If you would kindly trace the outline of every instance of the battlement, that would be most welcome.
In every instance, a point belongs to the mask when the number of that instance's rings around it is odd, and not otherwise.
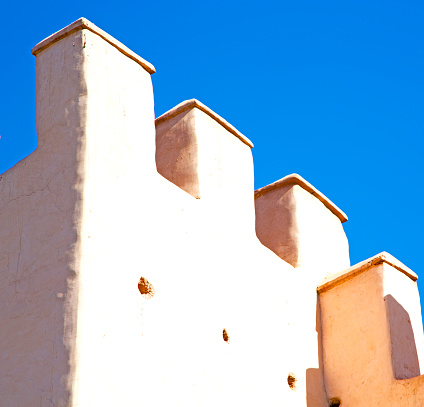
[[[349,268],[338,273],[333,274],[326,277],[324,279],[318,286],[317,291],[320,293],[324,292],[355,277],[359,274],[366,271],[375,266],[380,264],[385,263],[391,266],[407,276],[413,281],[417,281],[418,277],[414,272],[387,252],[382,252],[370,258],[350,267]]]
[[[346,222],[348,219],[347,215],[330,200],[307,181],[298,174],[290,174],[273,183],[261,188],[257,189],[255,192],[255,198],[259,198],[263,195],[276,189],[284,187],[288,185],[298,185],[315,197],[324,204],[325,207],[329,209],[332,213],[338,217],[342,223]]]
[[[145,69],[148,73],[152,74],[156,72],[155,67],[151,64],[136,54],[120,42],[92,23],[84,18],[80,18],[71,24],[53,34],[36,45],[31,51],[34,56],[38,56],[39,53],[53,44],[78,31],[85,29],[97,35],[121,52],[123,54],[136,62]]]
[[[254,148],[253,143],[233,126],[224,119],[209,108],[199,101],[195,99],[191,99],[182,102],[167,112],[156,118],[155,122],[156,126],[157,126],[164,122],[169,120],[182,113],[193,108],[196,108],[205,113],[228,131],[239,139],[245,144],[251,148]]]
[[[400,400],[422,403],[424,388],[415,379],[407,386],[400,386],[397,381],[409,381],[421,375],[424,362],[424,344],[421,337],[423,331],[418,290],[416,285],[417,275],[390,254],[383,252],[343,271],[327,277],[317,287],[322,318],[322,337],[324,373],[328,397],[339,397],[350,405],[359,398],[359,387],[366,396],[370,405],[395,405]],[[410,391],[404,391],[408,386]]]
[[[342,226],[348,216],[300,175],[292,174],[254,192],[252,142],[228,122],[196,99],[186,100],[155,120],[151,75],[156,68],[83,17],[35,46],[37,85],[37,150],[3,174],[0,185],[0,341],[1,345],[0,406],[70,406],[177,406],[194,407],[213,405],[325,407],[329,406],[357,407],[406,405],[424,405],[422,366],[424,362],[421,313],[415,273],[385,252],[350,268],[348,241]]]
[[[256,232],[259,239],[263,244],[288,263],[297,268],[307,268],[315,270],[317,281],[325,275],[350,266],[348,243],[342,226],[343,222],[347,221],[347,217],[341,210],[319,191],[299,175],[291,174],[269,185],[255,191],[256,221]]]

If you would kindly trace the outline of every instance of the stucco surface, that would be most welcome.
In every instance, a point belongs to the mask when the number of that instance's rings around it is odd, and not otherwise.
[[[346,280],[339,279],[336,285],[321,285],[319,299],[322,318],[323,358],[326,389],[328,397],[339,397],[345,406],[384,406],[407,405],[419,405],[423,391],[416,379],[411,381],[398,379],[411,379],[420,375],[422,371],[424,350],[419,298],[416,283],[409,275],[401,272],[389,262],[381,261],[376,264],[371,259],[358,265],[358,273],[353,273],[355,266],[345,272]],[[404,390],[409,387],[415,390],[408,392]],[[369,265],[364,269],[363,264]]]
[[[318,280],[326,275],[346,268],[350,265],[348,243],[341,221],[339,217],[322,202],[326,197],[319,199],[303,186],[300,177],[296,175],[291,183],[272,188],[257,191],[255,200],[256,212],[256,233],[261,242],[280,257],[296,268],[301,267],[314,270],[319,275]]]
[[[325,400],[320,374],[306,375],[307,368],[319,369],[316,326],[315,283],[305,286],[293,273],[293,268],[260,244],[255,235],[252,157],[248,146],[209,115],[196,108],[188,113],[194,116],[193,134],[199,146],[197,174],[202,198],[197,200],[161,176],[156,170],[153,96],[150,78],[145,69],[93,31],[84,29],[70,33],[37,53],[37,120],[39,144],[36,152],[2,176],[2,265],[3,297],[10,305],[2,308],[2,320],[6,320],[3,343],[9,351],[2,353],[1,406],[106,406],[125,405],[176,406],[281,404],[283,400],[305,406],[307,397]],[[142,296],[137,286],[141,276],[154,287],[154,296]],[[290,371],[297,377],[296,390],[290,389],[286,381]],[[306,307],[299,292],[310,298]],[[228,332],[229,342],[223,340],[223,328]]]
[[[200,199],[200,182],[198,170],[199,160],[199,149],[195,126],[195,109],[189,109],[156,125],[156,163],[158,172],[168,180],[196,198]]]
[[[348,244],[341,223],[346,216],[312,187],[302,182],[271,189],[254,199],[251,143],[225,120],[197,101],[179,105],[155,122],[150,64],[135,55],[84,18],[36,46],[38,150],[0,177],[0,407],[182,406],[271,406],[326,407],[329,397],[341,397],[343,406],[387,405],[380,400],[405,400],[405,407],[424,400],[421,389],[423,358],[420,306],[413,272],[400,272],[393,263],[371,263],[356,274],[349,267]],[[415,353],[409,350],[415,340]]]
[[[47,49],[37,60],[37,122],[38,146],[35,152],[1,176],[0,187],[0,296],[1,300],[0,359],[0,406],[26,406],[69,405],[70,387],[74,373],[75,323],[75,313],[77,306],[76,274],[78,269],[80,247],[78,239],[81,222],[81,202],[82,198],[81,177],[83,170],[80,159],[84,152],[85,103],[87,92],[85,85],[82,54],[83,42],[82,31],[62,41],[59,47]],[[52,83],[52,76],[58,79]]]

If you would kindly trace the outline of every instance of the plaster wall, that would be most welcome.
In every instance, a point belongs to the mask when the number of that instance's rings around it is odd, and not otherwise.
[[[152,218],[149,222],[141,215],[140,200],[146,200],[145,211],[150,212],[152,208],[149,202],[155,174],[154,149],[154,115],[153,94],[150,74],[141,66],[96,34],[88,30],[82,30],[84,38],[84,68],[87,91],[85,132],[86,146],[84,157],[82,224],[80,238],[82,248],[78,283],[79,297],[77,316],[76,375],[73,385],[73,406],[116,404],[118,397],[121,403],[128,404],[135,398],[136,387],[136,376],[121,372],[128,372],[141,363],[140,356],[135,350],[136,332],[140,329],[139,320],[141,298],[136,286],[142,273],[139,264],[145,261],[141,249],[146,243],[146,239],[139,238],[140,232],[151,226]],[[121,291],[126,285],[131,286],[133,290]],[[139,178],[143,173],[143,183]]]
[[[210,118],[195,110],[196,132],[205,143],[199,159],[201,200],[196,199],[158,174],[155,167],[153,94],[148,71],[86,22],[37,50],[37,126],[40,145],[34,153],[2,176],[1,207],[2,326],[1,381],[0,404],[5,407],[62,406],[170,405],[181,406],[236,405],[310,405],[312,398],[320,406],[326,403],[319,363],[316,323],[316,296],[314,283],[304,284],[291,267],[257,241],[254,229],[252,160],[249,147]],[[141,295],[137,287],[140,277],[147,279],[154,289],[154,295]],[[286,379],[290,371],[297,377],[296,389],[290,389]],[[229,341],[224,341],[223,328],[228,331]],[[316,374],[307,375],[307,369],[316,370]]]
[[[423,365],[422,330],[416,286],[409,277],[381,263],[329,289],[317,289],[322,277],[349,266],[347,241],[341,222],[348,219],[338,208],[305,181],[275,188],[256,196],[256,223],[253,186],[252,144],[232,126],[198,101],[192,101],[176,114],[174,108],[155,123],[153,93],[150,75],[155,68],[83,18],[36,46],[38,150],[0,177],[0,345],[0,406],[43,407],[140,406],[272,406],[327,407],[329,397],[341,397],[343,406],[384,405],[382,400],[404,400],[406,407],[424,400],[419,374]],[[416,353],[404,353],[415,337]],[[287,383],[289,373],[296,379],[293,389]],[[400,349],[401,358],[392,357]]]
[[[246,348],[250,369],[241,358],[233,366],[244,366],[243,374],[237,375],[241,382],[251,382],[240,378],[254,370],[252,362],[257,344],[266,340],[269,351],[269,362],[263,360],[256,370],[262,372],[261,376],[252,381],[258,389],[259,382],[269,396],[269,404],[281,398],[275,390],[284,391],[284,397],[303,405],[326,405],[319,359],[318,341],[319,323],[316,310],[316,285],[320,278],[315,269],[305,269],[303,273],[298,275],[284,271],[273,276],[278,293],[273,294],[271,288],[272,282],[266,277],[269,272],[273,273],[273,267],[261,262],[271,255],[278,263],[278,259],[258,242],[253,229],[253,167],[248,146],[220,125],[213,119],[195,106],[175,116],[173,110],[181,109],[185,102],[156,120],[156,137],[158,148],[156,154],[158,171],[166,176],[183,189],[190,192],[185,182],[189,177],[199,183],[200,198],[199,202],[204,211],[204,218],[209,220],[214,227],[222,230],[216,235],[221,243],[217,252],[224,261],[220,268],[227,274],[223,281],[228,281],[219,288],[228,293],[228,301],[224,313],[231,322],[229,331],[243,329],[243,317],[257,315],[250,323],[249,330],[242,336],[245,343],[251,338],[259,341],[254,347]],[[294,372],[298,380],[296,390],[287,393],[287,381],[275,382],[280,377],[278,363],[285,367],[286,372]],[[280,296],[283,306],[270,307],[267,311],[261,306],[257,307],[256,298],[260,303],[267,297],[273,301]],[[246,397],[245,403],[258,398],[250,388],[242,392]],[[265,280],[269,283],[268,294],[257,290]],[[245,295],[254,295],[254,309],[250,310],[249,299]],[[161,156],[171,145],[179,151]],[[232,283],[232,274],[247,281]],[[240,385],[233,380],[229,380],[234,389]],[[193,162],[194,151],[200,163]],[[228,388],[228,393],[234,392],[240,395],[239,391]],[[287,270],[287,264],[281,261],[280,266]],[[230,318],[235,309],[238,316]],[[272,323],[276,311],[279,316]],[[241,342],[233,347],[243,347]],[[281,315],[278,308],[285,310]],[[211,241],[211,248],[217,244]],[[264,368],[268,373],[264,377]],[[262,347],[260,353],[264,357]],[[209,239],[203,236],[205,242]]]
[[[384,298],[390,331],[391,347],[391,357],[393,373],[396,379],[409,379],[420,375],[424,373],[424,345],[423,328],[421,314],[421,308],[418,290],[417,283],[395,268],[387,264],[384,264],[385,269],[384,288]]]
[[[315,196],[300,185],[306,183],[300,176],[294,174],[276,182],[274,188],[265,187],[255,192],[256,222],[256,233],[261,242],[285,261],[297,268],[313,269],[319,282],[325,275],[345,269],[350,266],[348,242],[340,219],[336,215],[338,208],[331,211]],[[322,196],[322,200],[330,205],[328,199]]]
[[[387,398],[387,391],[393,377],[390,354],[390,335],[384,299],[384,290],[383,281],[384,265],[380,265],[367,272],[362,273],[356,277],[320,294],[319,298],[322,318],[323,354],[326,389],[329,397],[340,397],[344,405],[350,406],[373,405],[377,405]]]
[[[79,266],[82,189],[81,179],[84,169],[81,161],[85,148],[84,135],[86,90],[82,57],[83,37],[81,31],[48,49],[37,60],[37,123],[38,147],[33,153],[1,176],[0,189],[0,291],[1,304],[0,355],[0,406],[25,406],[70,405],[70,388],[74,375],[74,352],[75,346],[77,297],[76,278]]]
[[[374,265],[371,259],[342,272],[345,276],[326,288],[325,284],[318,288],[322,322],[324,374],[328,398],[339,397],[342,401],[343,406],[383,406],[418,405],[423,390],[418,384],[423,379],[414,379],[422,374],[423,341],[422,326],[418,292],[414,276],[406,275],[395,263],[389,264],[384,261]],[[389,255],[383,253],[384,257],[391,259]]]
[[[254,195],[253,164],[249,141],[243,142],[219,123],[215,119],[198,108],[199,104],[215,116],[218,116],[196,100],[185,101],[173,110],[189,109],[168,118],[157,118],[156,123],[156,163],[158,172],[170,181],[194,197],[202,200],[202,207],[207,208],[209,212],[219,217],[219,223],[225,223],[227,228],[233,227],[235,233],[242,235],[248,233],[252,236],[254,232],[255,213],[254,204]]]
[[[190,109],[182,112],[171,118],[156,125],[156,162],[158,173],[194,197],[200,200],[200,183],[198,171],[199,156],[197,139],[195,129],[195,109]]]

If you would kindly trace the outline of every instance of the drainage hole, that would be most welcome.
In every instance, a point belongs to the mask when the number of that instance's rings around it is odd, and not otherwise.
[[[146,299],[153,297],[154,293],[154,289],[152,285],[153,284],[150,284],[148,280],[143,277],[141,277],[138,283],[138,288],[143,297],[148,298]]]
[[[329,399],[329,407],[337,407],[341,406],[341,400],[338,398],[337,397]]]
[[[287,382],[290,388],[290,389],[295,390],[296,388],[296,384],[297,380],[294,374],[293,373],[289,373],[287,377]]]

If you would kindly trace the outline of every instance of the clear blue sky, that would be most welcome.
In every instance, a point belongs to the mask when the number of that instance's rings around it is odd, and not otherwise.
[[[0,84],[0,174],[36,148],[35,115],[35,59],[29,51],[36,43],[82,16],[87,18],[156,66],[157,72],[153,77],[157,116],[185,99],[197,98],[226,119],[254,142],[255,186],[259,188],[293,172],[299,173],[338,205],[350,217],[344,227],[349,239],[352,264],[383,251],[388,251],[420,275],[419,286],[424,297],[424,269],[421,259],[423,244],[424,221],[422,216],[424,176],[424,3],[420,1],[283,1],[155,1],[130,2],[56,2],[2,2]]]

